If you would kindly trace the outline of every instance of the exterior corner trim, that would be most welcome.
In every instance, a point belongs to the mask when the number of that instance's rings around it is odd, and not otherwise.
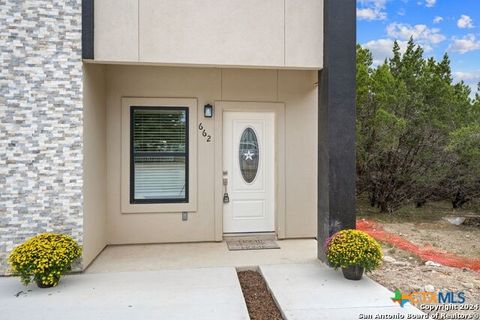
[[[89,59],[94,60],[94,0],[82,0],[82,59]]]

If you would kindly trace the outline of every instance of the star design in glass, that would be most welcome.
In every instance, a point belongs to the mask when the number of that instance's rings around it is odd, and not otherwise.
[[[247,153],[244,153],[245,159],[246,160],[253,160],[253,157],[255,154],[249,150],[248,149]]]

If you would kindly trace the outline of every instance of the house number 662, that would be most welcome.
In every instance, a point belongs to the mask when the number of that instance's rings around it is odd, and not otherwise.
[[[198,131],[202,131],[202,136],[206,138],[206,142],[211,142],[211,135],[209,135],[206,131],[203,126],[203,123],[199,123],[198,129],[200,130]]]

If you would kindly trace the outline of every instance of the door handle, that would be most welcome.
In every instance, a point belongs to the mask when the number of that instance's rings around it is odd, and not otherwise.
[[[228,178],[224,177],[223,180],[223,184],[225,191],[223,197],[223,203],[226,204],[230,202],[230,201],[227,188],[228,184]],[[224,174],[226,174],[226,171],[224,171]]]
[[[223,199],[223,203],[226,204],[228,204],[230,201],[228,193],[224,193]]]

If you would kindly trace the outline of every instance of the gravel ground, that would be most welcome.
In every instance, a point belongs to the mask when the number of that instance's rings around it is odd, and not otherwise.
[[[281,320],[283,319],[270,293],[262,276],[258,272],[250,271],[238,272],[239,281],[243,292],[251,320]]]

